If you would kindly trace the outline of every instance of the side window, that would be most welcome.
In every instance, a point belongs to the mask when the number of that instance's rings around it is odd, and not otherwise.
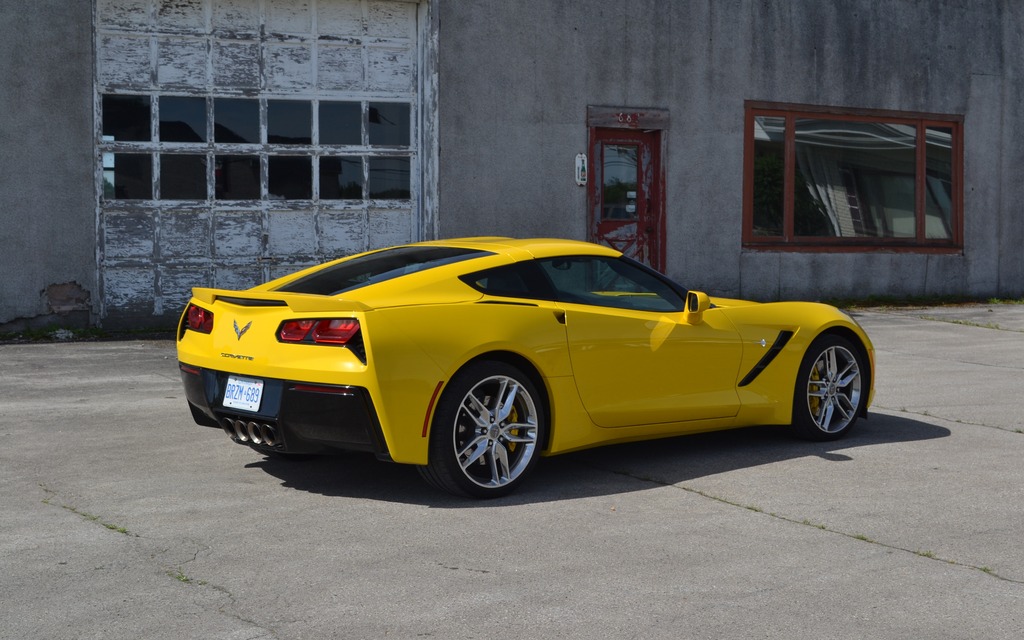
[[[684,299],[673,287],[653,274],[625,260],[601,257],[582,256],[539,260],[542,271],[551,280],[560,301],[607,307],[647,311],[674,312],[684,309]]]
[[[529,262],[523,262],[496,268],[461,277],[465,283],[477,290],[488,295],[504,297],[551,300],[555,295],[545,277],[536,268],[536,264]]]

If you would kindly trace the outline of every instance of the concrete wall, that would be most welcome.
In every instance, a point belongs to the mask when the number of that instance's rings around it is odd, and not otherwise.
[[[94,190],[92,56],[92,3],[61,0],[0,0],[0,58],[3,62],[0,103],[4,121],[0,129],[0,331],[44,326],[51,323],[63,326],[86,326],[96,298],[96,219]]]
[[[1024,4],[1015,0],[794,0],[783,2],[753,0],[429,0],[430,33],[420,52],[426,105],[423,127],[430,142],[423,173],[437,180],[437,190],[425,192],[425,235],[505,234],[586,237],[586,190],[573,182],[573,159],[587,148],[587,105],[667,109],[670,113],[665,160],[669,273],[690,287],[758,299],[883,295],[1024,296],[1024,217],[1018,209],[1024,189],[1019,170],[1024,164],[1024,81]],[[741,249],[744,100],[963,114],[965,150],[964,254],[891,253],[790,253]],[[93,2],[0,0],[0,60],[5,61],[0,103],[0,332],[50,324],[78,326],[101,321],[97,271],[97,220],[93,37]],[[108,303],[104,323],[132,322],[131,308]]]
[[[868,0],[763,2],[759,0],[599,0],[552,2],[545,0],[439,0],[439,215],[441,236],[472,234],[549,235],[582,238],[586,235],[586,191],[573,182],[573,157],[587,146],[586,105],[669,109],[671,121],[665,158],[668,242],[667,271],[689,287],[759,299],[881,295],[1020,295],[1024,290],[1024,220],[1017,209],[1024,183],[1018,177],[1022,159],[1021,66],[1024,7],[1014,0]],[[742,250],[743,129],[745,100],[964,115],[965,147],[964,255],[912,253],[803,253]]]

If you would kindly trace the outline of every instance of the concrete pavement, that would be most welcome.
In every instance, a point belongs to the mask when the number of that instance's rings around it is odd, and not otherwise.
[[[848,439],[820,445],[794,440],[782,429],[760,428],[603,448],[543,460],[530,484],[508,499],[480,503],[452,498],[428,488],[414,469],[355,454],[291,464],[269,459],[229,442],[222,432],[194,425],[187,413],[170,340],[0,346],[0,638],[480,638],[1019,638],[1024,627],[1024,418],[1024,305],[980,306],[856,312],[877,347],[878,381],[873,413]]]

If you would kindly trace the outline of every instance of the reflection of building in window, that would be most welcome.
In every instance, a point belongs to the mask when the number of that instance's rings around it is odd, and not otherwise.
[[[781,113],[765,110],[749,119],[748,143],[752,148],[747,200],[749,227],[744,231],[747,242],[765,240],[790,242],[811,241],[815,238],[851,239],[860,242],[900,240],[921,244],[958,241],[956,184],[959,178],[955,160],[959,143],[960,121],[941,122],[889,116],[865,116],[860,118],[795,112]]]

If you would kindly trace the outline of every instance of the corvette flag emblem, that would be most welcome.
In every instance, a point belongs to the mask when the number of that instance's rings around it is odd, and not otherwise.
[[[240,328],[237,321],[233,321],[234,329],[238,340],[240,340],[244,334],[248,331],[252,324],[252,320],[242,328]]]

